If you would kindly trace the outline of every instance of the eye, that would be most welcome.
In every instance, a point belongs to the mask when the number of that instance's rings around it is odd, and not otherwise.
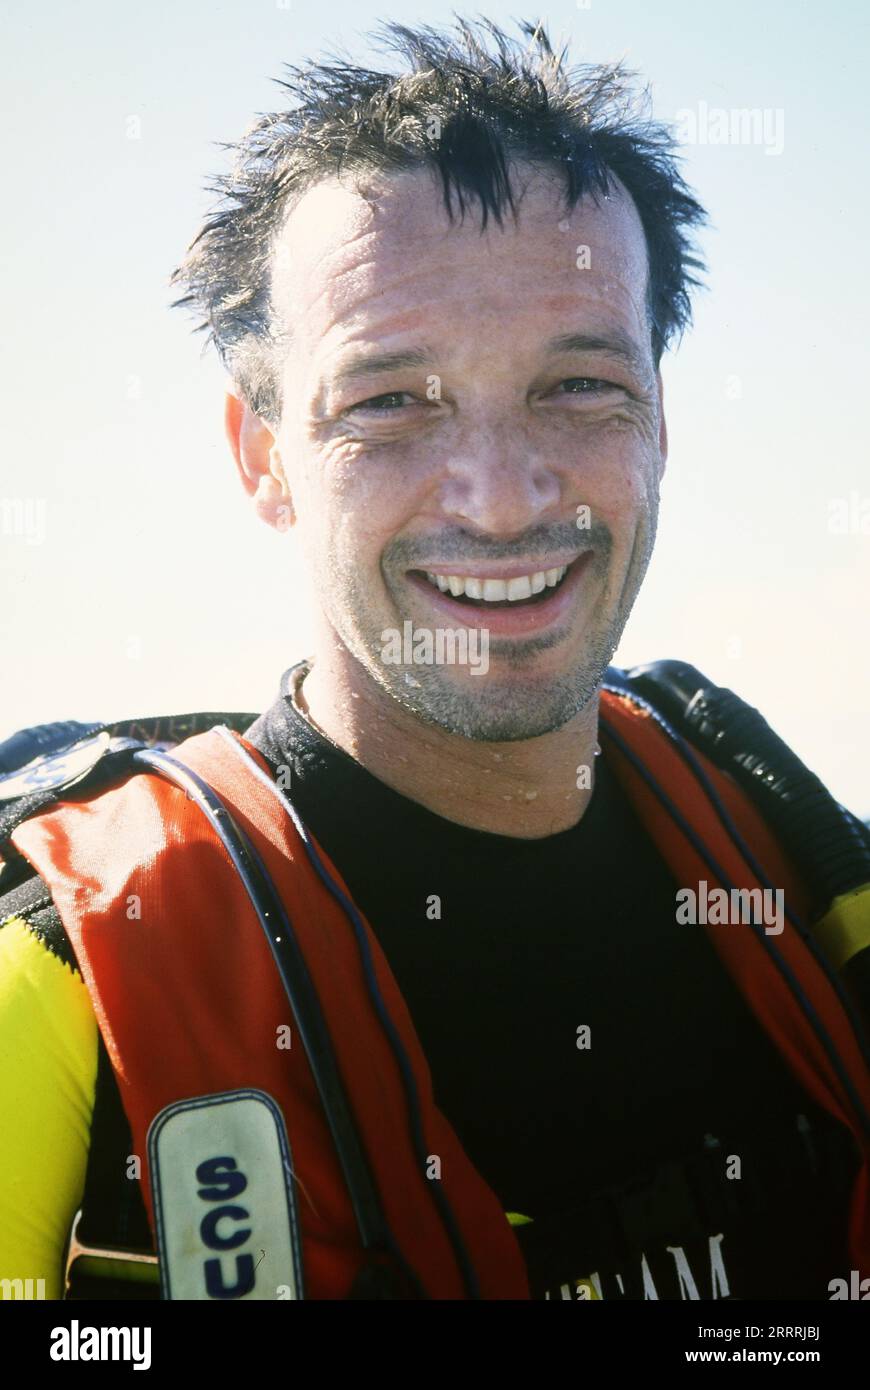
[[[394,412],[402,406],[406,399],[410,399],[409,393],[402,391],[397,391],[373,397],[359,403],[352,407],[345,413],[360,412],[367,412],[383,414]]]
[[[600,379],[583,377],[567,378],[561,382],[558,389],[563,390],[565,394],[577,394],[588,395],[601,394],[608,391],[619,391],[624,389],[616,384]]]

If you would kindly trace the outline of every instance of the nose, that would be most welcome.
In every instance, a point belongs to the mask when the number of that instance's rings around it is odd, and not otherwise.
[[[521,534],[534,524],[559,517],[563,489],[557,462],[550,456],[542,456],[523,435],[523,429],[500,425],[469,430],[456,444],[446,464],[439,499],[443,514],[481,532],[505,536]]]

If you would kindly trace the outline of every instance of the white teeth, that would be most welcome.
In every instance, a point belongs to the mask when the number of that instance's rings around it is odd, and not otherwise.
[[[505,581],[494,579],[485,579],[483,582],[483,589],[482,596],[485,601],[504,601],[508,596],[508,587]]]
[[[531,578],[528,576],[520,576],[522,577],[513,578],[507,582],[507,592],[506,597],[511,600],[524,599],[532,596],[532,589]]]
[[[506,580],[487,578],[436,575],[426,571],[426,578],[442,592],[449,591],[454,598],[464,595],[473,599],[488,602],[521,601],[541,592],[546,587],[555,587],[567,572],[567,565],[544,571],[540,571]]]

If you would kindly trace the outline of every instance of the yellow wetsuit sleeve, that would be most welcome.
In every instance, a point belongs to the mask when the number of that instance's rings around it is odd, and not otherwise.
[[[57,958],[20,918],[12,917],[0,926],[0,1299],[43,1296],[47,1299],[62,1298],[62,1261],[73,1216],[82,1202],[96,1083],[98,1044],[97,1027],[88,992],[78,972]]]

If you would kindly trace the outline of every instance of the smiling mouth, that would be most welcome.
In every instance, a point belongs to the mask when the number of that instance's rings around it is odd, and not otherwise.
[[[426,581],[433,587],[459,604],[490,609],[512,609],[531,606],[547,601],[561,586],[575,562],[543,570],[533,571],[506,579],[473,576],[436,574],[428,571],[412,571],[415,577]]]

